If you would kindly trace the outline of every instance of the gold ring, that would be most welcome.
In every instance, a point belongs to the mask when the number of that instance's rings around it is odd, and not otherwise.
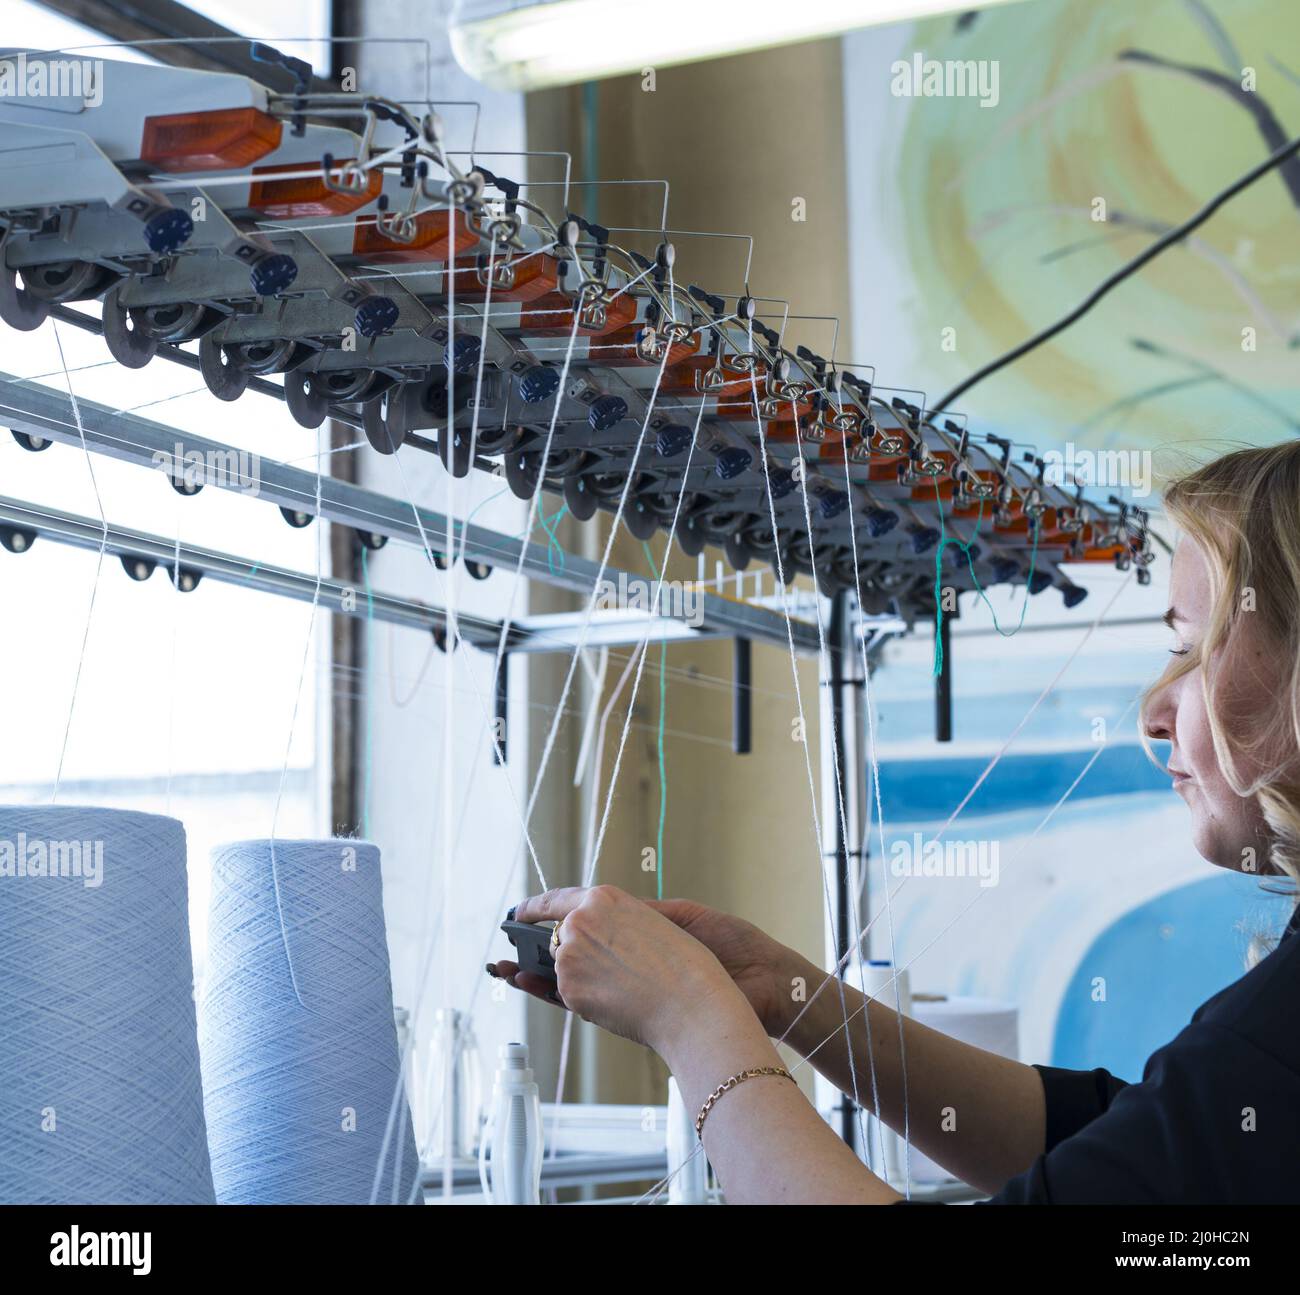
[[[563,922],[557,922],[551,933],[550,946],[550,951],[553,958],[560,946],[560,928]]]

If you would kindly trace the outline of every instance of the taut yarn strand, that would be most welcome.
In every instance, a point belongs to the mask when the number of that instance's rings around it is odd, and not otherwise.
[[[189,931],[184,828],[171,818],[118,810],[59,806],[0,806],[0,1203],[214,1203],[201,1093]]]
[[[400,1070],[383,910],[379,850],[367,842],[337,839],[312,841],[264,840],[230,843],[213,850],[208,969],[198,1010],[205,1099],[216,1197],[222,1203],[368,1203]],[[402,1102],[400,1136],[390,1139],[376,1200],[409,1200],[419,1166],[409,1114]]]

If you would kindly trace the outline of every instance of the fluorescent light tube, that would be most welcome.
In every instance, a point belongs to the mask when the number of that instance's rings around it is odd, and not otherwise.
[[[475,19],[461,6],[450,30],[452,48],[461,67],[473,77],[496,89],[524,91],[585,81],[838,34],[848,30],[1003,4],[1011,0],[735,0],[547,0]]]

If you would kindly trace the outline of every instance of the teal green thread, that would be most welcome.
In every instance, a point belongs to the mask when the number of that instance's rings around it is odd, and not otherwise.
[[[484,507],[496,499],[509,492],[508,486],[480,501],[470,512],[465,518],[464,525],[467,526],[474,516]]]
[[[565,565],[565,553],[554,528],[567,511],[567,504],[562,504],[556,512],[548,516],[544,509],[540,511],[533,526],[541,525],[547,536],[547,546],[548,566],[552,575],[562,573]],[[514,538],[523,539],[528,536],[529,532],[521,532]],[[559,560],[558,571],[556,565],[556,556]]]
[[[563,572],[565,556],[564,551],[554,528],[562,518],[567,511],[567,504],[563,504],[549,519],[543,514],[540,519],[541,523],[548,537],[548,565],[553,575],[558,573],[555,566],[555,558],[558,553],[559,560],[559,572]]]
[[[970,541],[964,543],[947,537],[942,499],[936,478],[936,504],[942,536],[936,550],[935,569],[935,591],[936,613],[934,661],[933,673],[936,678],[941,673],[943,664],[942,640],[940,634],[943,622],[941,561],[944,550],[949,544],[961,549],[967,560],[969,569],[977,592],[991,614],[996,632],[1003,637],[1012,637],[1023,625],[1030,595],[1029,585],[1035,571],[1040,525],[1038,517],[1032,520],[1032,540],[1031,557],[1019,619],[1014,630],[1007,631],[1001,627],[994,609],[976,575],[970,550],[974,546],[983,517],[984,501],[980,500],[979,509]]]

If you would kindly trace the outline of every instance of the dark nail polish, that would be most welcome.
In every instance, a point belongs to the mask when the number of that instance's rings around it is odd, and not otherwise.
[[[507,921],[516,921],[516,916],[517,906],[512,906],[507,913]]]
[[[486,967],[487,974],[494,978],[500,978],[494,964],[488,963]]]

